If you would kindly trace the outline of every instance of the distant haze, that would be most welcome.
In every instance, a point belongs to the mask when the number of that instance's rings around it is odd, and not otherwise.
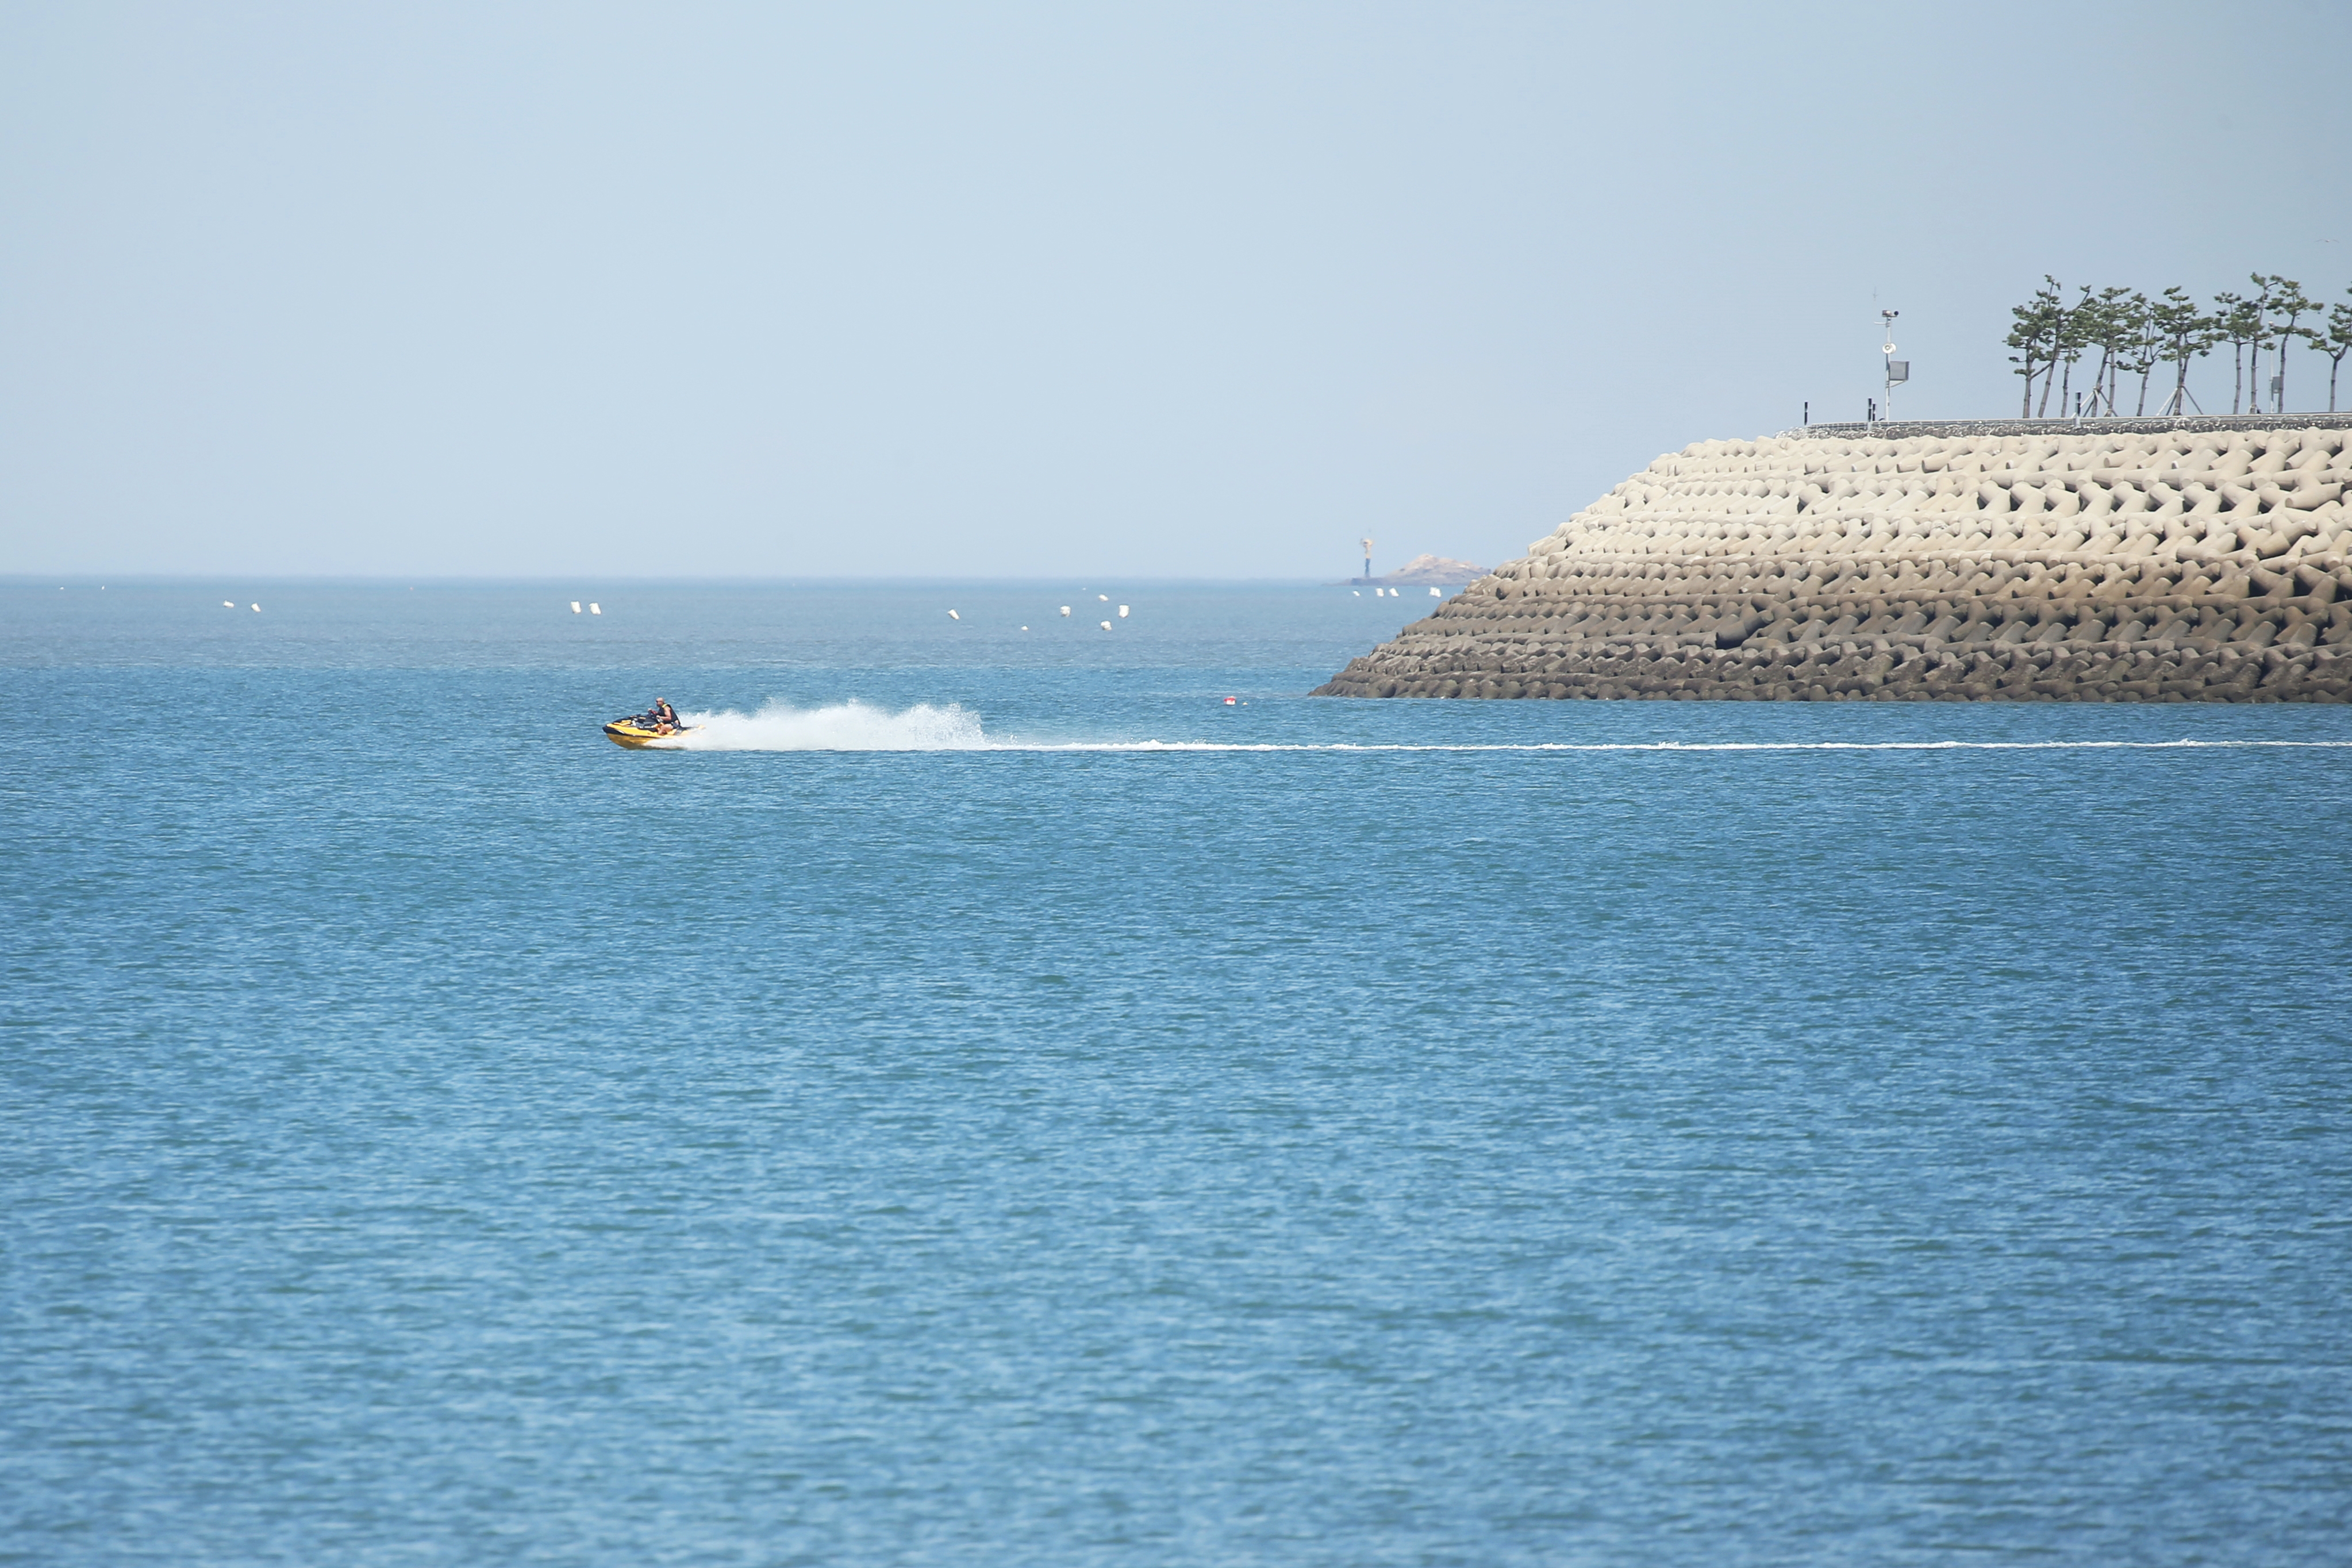
[[[2041,279],[2210,291],[2274,270],[2336,300],[2352,280],[2352,133],[2341,4],[1857,7],[1381,5],[597,5],[11,4],[0,8],[0,572],[383,574],[1090,574],[1344,577],[1422,552],[1500,562],[1663,449],[1861,413],[1877,384],[1876,310],[1899,308],[1908,417],[2012,413],[2006,314]],[[2291,369],[2291,405],[2324,403],[2326,363],[2307,353]],[[2228,399],[2227,349],[2191,384]]]

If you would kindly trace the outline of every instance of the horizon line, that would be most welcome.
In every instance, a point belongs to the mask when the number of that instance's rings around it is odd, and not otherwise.
[[[81,584],[160,584],[250,582],[329,585],[499,585],[534,586],[602,584],[664,586],[775,586],[850,584],[958,585],[1138,583],[1160,584],[1333,586],[1363,585],[1363,578],[1328,579],[1304,574],[1242,576],[1162,575],[1137,574],[1003,575],[909,575],[901,574],[695,574],[635,575],[583,574],[574,575],[427,574],[241,572],[226,570],[204,572],[131,572],[74,571],[45,574],[19,572],[0,572],[0,587]]]

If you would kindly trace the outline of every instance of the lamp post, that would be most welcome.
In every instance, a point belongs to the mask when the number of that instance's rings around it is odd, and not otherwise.
[[[1364,554],[1364,563],[1362,581],[1368,584],[1371,581],[1371,555],[1374,541],[1368,537],[1359,541]]]

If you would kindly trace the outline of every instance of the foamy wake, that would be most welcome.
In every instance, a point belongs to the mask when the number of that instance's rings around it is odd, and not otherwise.
[[[1000,747],[992,742],[991,749],[1136,752],[1666,752],[1670,753],[1869,752],[2147,751],[2267,749],[2311,750],[2352,749],[2352,741],[2180,740],[2156,742],[2092,741],[2006,742],[1925,741],[1874,742],[1654,742],[1483,743],[1479,742],[1315,743],[1184,742],[1154,741]]]
[[[686,713],[682,718],[698,728],[665,744],[667,749],[724,751],[929,751],[985,749],[989,745],[977,715],[957,703],[942,706],[922,703],[896,712],[854,700],[806,710],[774,701],[750,714],[730,710]]]
[[[661,744],[667,749],[716,751],[984,751],[1116,752],[1686,752],[2120,751],[2352,749],[2352,741],[2196,740],[2143,741],[1808,741],[1804,742],[1302,742],[1197,740],[1048,742],[989,737],[977,714],[959,704],[919,704],[897,711],[855,700],[806,709],[773,702],[751,714],[729,710],[685,714],[698,729]]]

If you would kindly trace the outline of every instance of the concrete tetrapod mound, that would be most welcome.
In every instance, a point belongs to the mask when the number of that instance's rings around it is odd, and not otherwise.
[[[2352,519],[2342,498],[2352,470],[2345,418],[2220,431],[2116,421],[2095,433],[1910,435],[1898,439],[1801,431],[1754,441],[1707,441],[1659,459],[1512,561],[1340,672],[1317,694],[1376,697],[2352,701]]]

